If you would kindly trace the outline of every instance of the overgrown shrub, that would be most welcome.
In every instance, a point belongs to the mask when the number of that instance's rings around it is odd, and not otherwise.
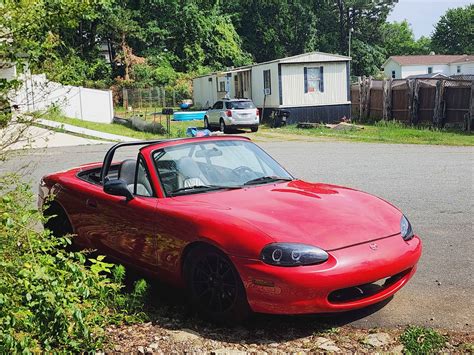
[[[141,310],[147,287],[143,280],[137,282],[133,292],[129,294],[123,293],[122,284],[126,269],[105,262],[102,256],[88,260],[86,254],[66,251],[63,247],[70,243],[70,238],[54,238],[49,231],[43,231],[40,225],[45,219],[33,206],[34,198],[30,188],[15,176],[0,177],[0,353],[31,351],[89,351],[101,349],[104,341],[104,329],[107,325],[144,320],[145,316]]]

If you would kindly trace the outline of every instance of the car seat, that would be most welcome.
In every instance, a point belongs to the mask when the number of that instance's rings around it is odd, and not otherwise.
[[[127,184],[129,191],[133,193],[134,191],[135,179],[135,175],[136,171],[137,161],[133,159],[127,159],[122,162],[119,168],[118,174],[118,178],[124,180]],[[137,180],[137,189],[136,194],[142,196],[153,196],[152,190],[153,191],[149,181],[146,177],[143,172],[139,170]]]
[[[178,171],[182,178],[179,182],[181,188],[185,187],[204,186],[209,184],[199,167],[195,161],[189,157],[183,157],[178,160],[177,165]]]

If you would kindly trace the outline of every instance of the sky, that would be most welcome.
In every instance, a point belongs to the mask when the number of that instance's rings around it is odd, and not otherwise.
[[[474,3],[474,0],[399,0],[398,4],[397,4],[387,20],[391,22],[395,21],[399,22],[405,19],[412,25],[412,28],[417,39],[422,36],[428,36],[432,33],[434,26],[440,18],[449,8],[453,8],[463,6]]]

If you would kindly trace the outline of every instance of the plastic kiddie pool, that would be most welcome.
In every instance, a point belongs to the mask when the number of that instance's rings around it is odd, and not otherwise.
[[[188,111],[184,112],[178,111],[179,112],[174,112],[173,117],[173,121],[186,121],[199,120],[203,120],[206,111]]]

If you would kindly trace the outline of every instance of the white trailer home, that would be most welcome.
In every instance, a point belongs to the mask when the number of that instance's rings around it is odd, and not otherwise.
[[[469,75],[474,75],[474,55],[437,55],[433,54],[428,55],[390,56],[383,65],[384,74],[387,78],[398,79],[403,79],[411,77],[424,76],[428,76],[436,74],[442,74],[446,76]]]
[[[265,119],[275,109],[285,109],[290,111],[289,123],[304,121],[309,122],[330,122],[337,121],[343,117],[350,118],[350,86],[349,69],[350,57],[316,52],[312,52],[221,72],[198,77],[193,80],[194,103],[197,107],[206,108],[210,106],[217,100],[227,96],[231,98],[250,98],[261,109],[266,108],[263,115]]]

